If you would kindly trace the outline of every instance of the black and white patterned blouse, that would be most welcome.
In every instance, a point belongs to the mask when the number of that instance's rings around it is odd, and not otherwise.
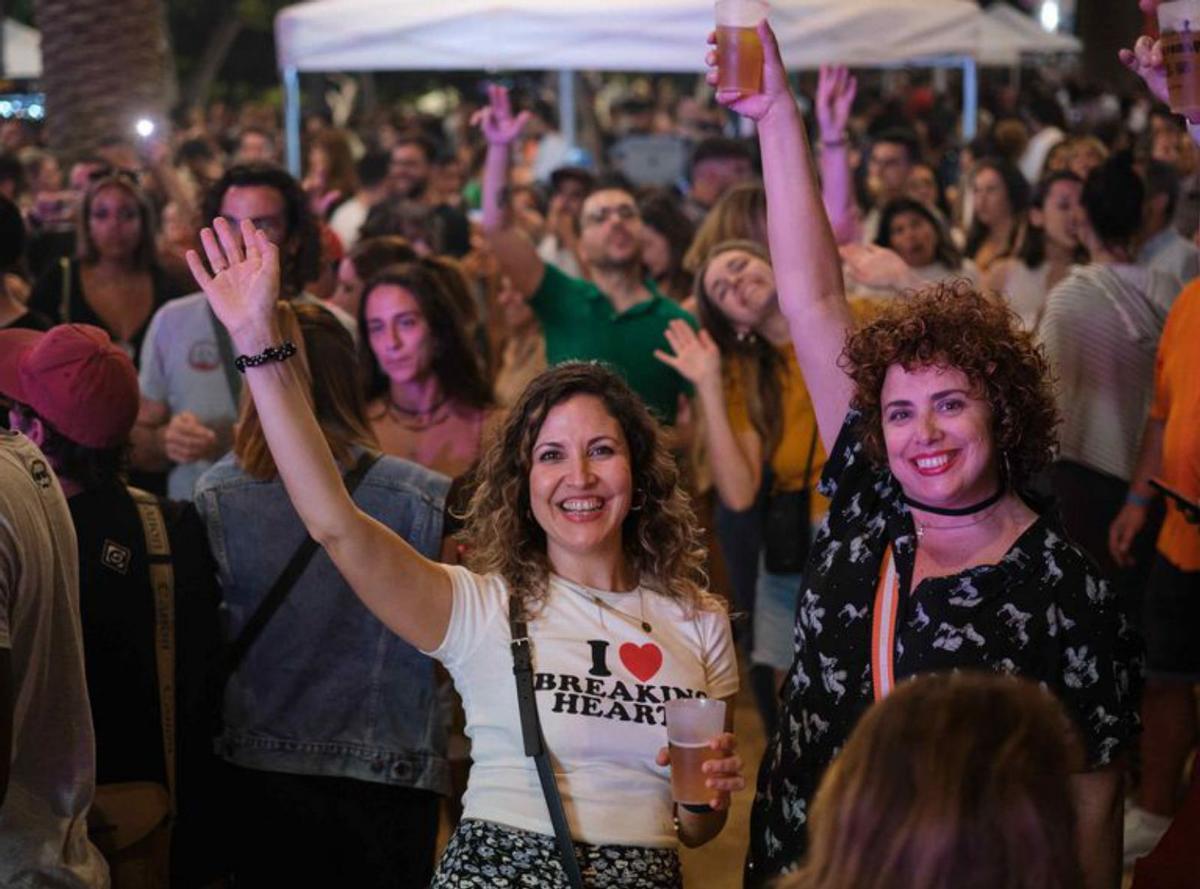
[[[895,476],[870,464],[857,433],[859,414],[850,412],[826,466],[821,489],[833,502],[813,546],[797,606],[794,661],[783,688],[779,725],[761,764],[752,816],[746,885],[752,886],[797,864],[807,848],[807,810],[823,774],[874,697],[870,647],[875,592],[886,545],[892,543],[903,592],[910,588],[915,556],[915,529]],[[975,668],[1037,679],[1056,694],[1076,724],[1091,769],[1107,764],[1138,729],[1133,685],[1141,676],[1132,630],[1118,612],[1113,594],[1088,559],[1043,516],[1024,532],[998,564],[979,566],[949,577],[930,577],[902,596],[895,634],[895,680],[922,673]]]

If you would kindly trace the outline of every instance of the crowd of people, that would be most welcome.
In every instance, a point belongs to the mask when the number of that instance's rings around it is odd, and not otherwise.
[[[1112,889],[1134,864],[1136,888],[1181,886],[1196,873],[1180,836],[1200,828],[1200,778],[1184,777],[1197,743],[1200,605],[1200,246],[1200,128],[1169,112],[1160,45],[1144,37],[1121,57],[1148,89],[1120,104],[1038,79],[989,93],[980,138],[956,145],[949,99],[917,81],[885,94],[838,67],[821,69],[810,98],[795,93],[767,24],[760,91],[717,91],[713,50],[703,100],[612,102],[611,128],[590,154],[567,151],[548,111],[498,86],[445,120],[308,121],[302,178],[282,169],[275,121],[256,107],[187,121],[174,136],[137,145],[113,138],[82,158],[57,158],[27,125],[0,129],[0,390],[10,428],[0,445],[0,885],[43,886],[681,887],[680,846],[703,846],[725,829],[731,795],[755,783],[744,884],[809,889],[955,886]],[[725,701],[725,729],[709,743],[705,805],[673,802],[664,705],[688,697]],[[744,678],[769,738],[761,763],[744,758],[732,715]],[[688,161],[668,177],[643,159],[646,144]]]

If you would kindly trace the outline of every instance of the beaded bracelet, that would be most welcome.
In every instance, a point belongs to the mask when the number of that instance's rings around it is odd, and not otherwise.
[[[261,352],[255,355],[242,355],[237,357],[234,362],[236,369],[243,374],[247,368],[260,366],[269,362],[283,361],[295,355],[297,351],[296,345],[291,341],[284,341],[278,346],[269,346]]]

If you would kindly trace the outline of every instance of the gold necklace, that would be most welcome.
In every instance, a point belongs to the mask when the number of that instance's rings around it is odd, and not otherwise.
[[[644,610],[644,592],[639,586],[639,606],[640,618],[629,614],[618,609],[595,594],[579,588],[573,583],[564,579],[566,586],[578,594],[592,601],[601,611],[605,610],[638,628],[648,635],[653,635],[652,625],[646,620]]]

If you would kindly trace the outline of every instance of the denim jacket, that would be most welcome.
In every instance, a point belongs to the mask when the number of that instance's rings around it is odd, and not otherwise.
[[[444,714],[435,685],[434,664],[377,620],[358,599],[323,551],[319,550],[252,647],[224,691],[224,732],[217,745],[222,755],[237,766],[268,771],[343,777],[446,793],[449,788]],[[280,481],[262,482],[245,475],[230,453],[198,479],[194,500],[204,520],[223,586],[227,639],[236,637],[307,534]],[[399,533],[421,554],[436,559],[440,551],[447,479],[410,462],[385,456],[372,467],[357,489],[353,500],[367,513]]]

